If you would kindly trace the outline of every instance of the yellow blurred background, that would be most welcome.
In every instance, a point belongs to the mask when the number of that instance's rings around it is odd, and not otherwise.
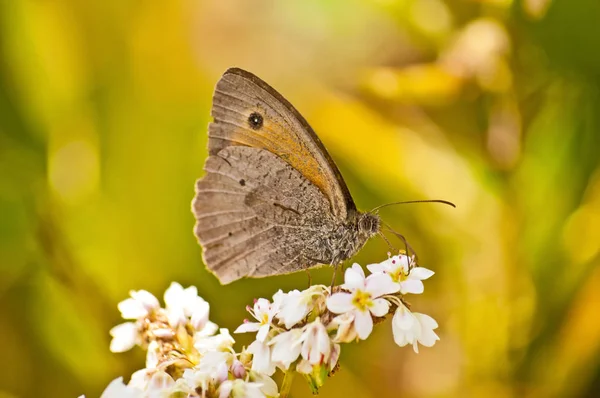
[[[123,354],[109,353],[109,329],[120,321],[116,305],[133,289],[146,289],[160,297],[171,281],[198,286],[200,294],[211,303],[211,319],[232,330],[247,316],[243,308],[255,297],[268,297],[278,289],[304,288],[306,274],[242,281],[223,287],[204,268],[192,229],[194,221],[190,209],[195,179],[201,176],[213,86],[227,66],[243,67],[267,81],[291,101],[313,126],[337,162],[360,209],[398,200],[442,198],[456,202],[458,209],[430,204],[397,206],[382,210],[383,219],[408,238],[424,266],[436,271],[423,294],[410,300],[416,310],[438,319],[441,342],[419,354],[394,346],[389,319],[365,342],[343,346],[340,371],[320,391],[323,397],[600,397],[600,141],[600,3],[595,0],[329,0],[145,1],[5,0],[0,7],[0,397],[97,397],[111,379],[143,367],[144,354],[139,348]],[[385,259],[388,246],[376,238],[355,259],[364,265]],[[295,396],[310,396],[308,386],[298,377],[294,385]],[[313,271],[313,281],[328,282],[331,269]],[[251,337],[238,336],[239,347]]]

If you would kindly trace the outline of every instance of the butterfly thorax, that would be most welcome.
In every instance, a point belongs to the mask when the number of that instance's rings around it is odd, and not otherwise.
[[[313,240],[313,244],[306,248],[307,257],[322,263],[336,265],[350,258],[362,248],[369,238],[378,233],[380,228],[380,220],[377,215],[369,213],[362,213],[354,211],[348,215],[347,221],[337,225],[331,230],[321,235],[317,234]]]

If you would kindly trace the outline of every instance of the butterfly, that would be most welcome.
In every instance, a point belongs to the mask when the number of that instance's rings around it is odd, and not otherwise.
[[[302,116],[281,94],[255,75],[239,68],[229,68],[216,84],[211,114],[214,119],[208,126],[208,157],[204,165],[205,175],[196,182],[192,208],[196,221],[194,232],[203,250],[203,259],[209,270],[216,275],[222,284],[227,284],[244,277],[263,277],[294,272],[323,264],[337,265],[351,257],[364,246],[368,239],[381,231],[380,217],[373,212],[359,212],[339,170],[317,135]]]

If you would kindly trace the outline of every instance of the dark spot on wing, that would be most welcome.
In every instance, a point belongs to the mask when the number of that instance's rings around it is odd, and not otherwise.
[[[245,186],[245,182],[246,183],[244,179],[240,179],[239,182],[239,183],[241,186]]]
[[[259,113],[255,112],[254,112],[249,116],[248,121],[249,124],[252,129],[257,130],[261,128],[263,124],[263,118]]]

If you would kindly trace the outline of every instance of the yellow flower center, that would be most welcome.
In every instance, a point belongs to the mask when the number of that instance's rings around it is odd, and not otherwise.
[[[269,323],[269,318],[267,313],[264,313],[262,316],[261,320],[261,324],[264,325]]]
[[[352,300],[352,304],[360,310],[363,311],[367,311],[369,307],[371,307],[373,304],[370,293],[359,290],[357,290],[354,295],[353,299]]]
[[[403,272],[402,268],[398,268],[397,270],[392,273],[389,274],[393,281],[397,283],[399,283],[404,281],[407,279],[408,275]]]

